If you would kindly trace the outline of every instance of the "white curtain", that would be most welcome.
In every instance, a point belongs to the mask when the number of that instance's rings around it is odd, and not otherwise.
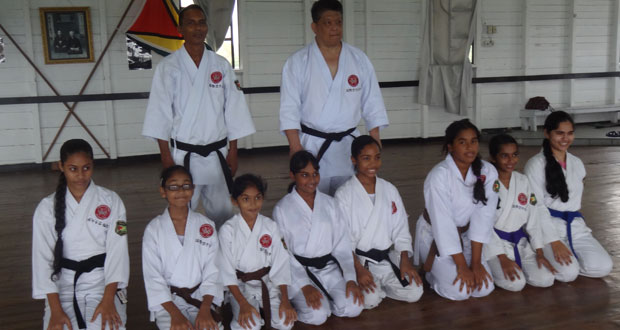
[[[427,0],[427,10],[420,59],[420,66],[419,103],[429,105],[445,107],[448,112],[462,115],[466,113],[468,96],[471,85],[472,71],[471,64],[468,59],[468,53],[474,37],[476,0]]]
[[[227,31],[231,24],[233,10],[235,4],[235,0],[194,0],[194,3],[200,5],[207,15],[208,30],[207,41],[208,45],[212,47],[214,51],[217,51],[222,45],[226,35]]]

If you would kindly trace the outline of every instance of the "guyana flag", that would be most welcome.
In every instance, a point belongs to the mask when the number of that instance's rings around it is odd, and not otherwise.
[[[132,25],[126,33],[128,37],[146,49],[150,49],[164,56],[165,56],[179,49],[183,44],[183,37],[177,30],[179,15],[179,10],[175,5],[173,0],[146,0],[140,13]]]

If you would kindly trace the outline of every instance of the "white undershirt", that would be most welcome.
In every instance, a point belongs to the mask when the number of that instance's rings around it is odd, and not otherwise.
[[[184,243],[184,235],[177,235],[178,238],[182,246]]]
[[[368,194],[374,206],[375,203],[375,200],[376,194]]]

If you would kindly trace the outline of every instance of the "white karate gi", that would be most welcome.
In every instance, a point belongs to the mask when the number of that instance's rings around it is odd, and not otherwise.
[[[553,199],[546,189],[546,182],[545,171],[546,161],[542,151],[529,159],[525,167],[525,173],[528,177],[532,189],[536,196],[545,196],[541,200],[546,207],[559,211],[579,211],[581,207],[581,200],[584,188],[583,184],[586,174],[585,166],[579,158],[567,152],[566,157],[566,167],[563,171],[568,186],[569,198],[566,203],[562,202],[559,196]],[[592,235],[583,218],[575,218],[571,225],[573,246],[577,255],[581,275],[589,277],[602,277],[608,275],[611,271],[613,263],[608,253]],[[566,223],[563,219],[554,217],[547,212],[548,219],[541,219],[543,234],[548,237],[547,241],[561,240],[566,246],[570,246],[568,241]],[[544,251],[546,257],[553,265],[557,269],[559,265],[555,260],[550,246],[545,246]]]
[[[88,329],[101,329],[101,317],[90,323],[94,312],[103,297],[105,286],[115,281],[125,294],[129,278],[129,258],[126,232],[115,230],[119,224],[126,229],[126,212],[122,201],[114,191],[98,186],[92,180],[78,204],[68,188],[65,194],[66,211],[65,212],[66,226],[62,232],[63,242],[63,257],[78,262],[106,252],[104,268],[96,268],[90,272],[84,273],[79,277],[75,291],[79,307]],[[55,229],[54,202],[55,193],[41,200],[35,211],[33,218],[32,286],[34,299],[46,299],[46,304],[43,329],[47,329],[51,314],[46,297],[48,293],[58,293],[63,310],[71,320],[73,329],[78,329],[77,321],[73,306],[74,282],[75,271],[63,268],[57,281],[52,281],[50,277],[53,271],[54,249],[58,235]],[[126,321],[126,304],[120,302],[118,295],[114,300],[123,325],[120,329],[125,329]]]
[[[395,186],[380,178],[376,178],[374,203],[356,176],[353,176],[336,191],[335,198],[338,202],[349,230],[353,250],[368,251],[372,249],[383,250],[390,249],[390,260],[400,268],[400,253],[406,250],[409,256],[413,256],[412,240],[408,224],[408,217],[399,193]],[[388,261],[384,260],[378,263],[371,259],[358,255],[360,262],[368,267],[377,286],[374,292],[368,293],[364,291],[364,308],[369,309],[376,307],[386,296],[400,301],[413,302],[418,301],[423,292],[423,287],[413,283],[405,287],[400,283]]]
[[[284,196],[275,206],[273,212],[274,219],[277,223],[290,255],[292,283],[290,296],[292,302],[298,313],[298,320],[304,323],[318,325],[323,323],[331,313],[340,317],[355,317],[361,313],[363,306],[354,303],[353,296],[346,297],[346,281],[356,281],[356,276],[350,242],[344,221],[334,199],[329,196],[317,191],[314,202],[314,206],[312,210],[294,188],[291,193]],[[342,274],[335,262],[330,262],[322,269],[310,268],[311,272],[315,275],[333,299],[329,301],[322,291],[321,309],[315,310],[308,306],[301,288],[307,285],[315,285],[308,276],[304,267],[295,259],[294,255],[310,258],[320,257],[331,253],[338,261],[342,269]]]
[[[284,319],[279,317],[279,309],[281,298],[279,285],[291,285],[291,279],[289,253],[285,250],[276,222],[260,214],[259,215],[251,231],[246,222],[241,215],[237,214],[223,224],[219,232],[221,259],[220,263],[222,280],[224,286],[236,285],[249,303],[257,309],[264,307],[262,303],[261,282],[256,280],[245,282],[237,279],[236,270],[246,273],[250,273],[266,267],[271,267],[269,274],[262,278],[269,291],[271,310],[271,326],[276,329],[291,329],[294,324],[284,325]],[[234,330],[243,329],[238,322],[238,318],[240,309],[239,304],[235,299],[230,298],[233,314],[233,320],[230,328]],[[254,315],[254,321],[256,326],[251,329],[259,330],[264,323],[264,319],[257,320]]]
[[[367,56],[360,50],[343,42],[336,75],[333,79],[328,66],[315,40],[308,45],[290,56],[283,68],[281,88],[280,131],[295,129],[300,130],[300,142],[305,149],[316,155],[325,139],[301,133],[301,124],[325,133],[342,132],[357,126],[363,116],[368,130],[378,127],[383,130],[389,124],[385,106],[373,67]],[[322,179],[319,188],[322,192],[333,194],[336,188],[350,177],[354,172],[350,159],[352,136],[346,136],[340,142],[334,141],[329,147],[320,161]],[[335,177],[332,188],[330,185],[331,177]],[[360,134],[356,129],[352,134],[356,136]]]
[[[487,200],[486,205],[481,201],[476,203],[473,197],[473,189],[477,179],[470,167],[464,180],[451,155],[448,154],[445,160],[437,164],[428,174],[424,183],[424,190],[425,206],[431,219],[432,227],[425,221],[422,215],[418,219],[416,227],[414,260],[417,265],[420,259],[424,263],[433,240],[435,241],[439,254],[435,258],[430,272],[425,275],[431,286],[440,296],[453,300],[464,300],[470,297],[480,297],[488,295],[494,288],[493,282],[468,294],[465,287],[459,292],[461,282],[453,283],[457,275],[456,265],[451,255],[463,253],[468,265],[471,261],[471,240],[485,244],[489,242],[495,221],[495,210],[497,206],[497,194],[492,189],[493,184],[497,178],[497,170],[489,163],[482,160],[481,176],[484,176],[484,187]],[[459,236],[457,227],[462,227],[469,224],[468,231]],[[484,255],[481,258],[482,264],[490,274]]]
[[[538,267],[535,250],[542,248],[551,242],[544,239],[540,222],[541,218],[548,219],[548,212],[542,202],[538,202],[536,195],[530,188],[528,180],[526,176],[516,171],[512,173],[508,190],[498,179],[494,185],[499,196],[495,229],[510,233],[518,230],[523,227],[529,238],[529,242],[526,238],[521,239],[517,245],[521,261],[522,271],[518,271],[519,278],[513,281],[505,278],[498,255],[503,254],[515,262],[514,244],[500,238],[494,230],[490,243],[484,245],[484,251],[496,286],[511,291],[521,291],[526,283],[539,287],[548,287],[552,285],[556,276],[560,281],[573,280],[577,277],[579,270],[578,265],[573,258],[573,264],[557,267],[558,274],[554,276],[545,266]]]
[[[175,286],[179,288],[193,288],[200,285],[191,296],[202,302],[204,294],[213,296],[213,304],[220,305],[222,301],[223,293],[216,260],[219,246],[214,222],[200,214],[189,210],[182,245],[178,237],[167,208],[164,213],[151,220],[145,229],[142,245],[142,254],[143,274],[148,304],[148,308],[151,313],[151,321],[155,321],[160,329],[170,329],[171,315],[163,308],[162,303],[172,301],[189,321],[194,325],[199,309],[188,303],[181,297],[171,293],[170,286]]]
[[[142,133],[146,137],[168,141],[172,139],[194,145],[205,145],[225,139],[236,140],[254,133],[255,129],[243,93],[235,85],[235,74],[226,59],[209,50],[205,50],[198,69],[184,47],[162,60],[155,70]],[[232,207],[222,169],[217,154],[213,151],[206,158],[194,153],[190,157],[190,169],[196,186],[191,205],[195,210],[201,198],[207,216],[215,221],[218,226],[233,215]],[[171,152],[175,163],[182,165],[186,152],[172,147]],[[228,147],[224,147],[219,150],[226,156]]]

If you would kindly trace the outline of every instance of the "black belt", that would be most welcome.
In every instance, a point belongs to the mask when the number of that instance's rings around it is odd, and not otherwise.
[[[387,260],[391,266],[393,271],[397,278],[400,282],[403,287],[405,287],[410,284],[406,279],[402,279],[400,269],[393,263],[389,257],[389,248],[384,250],[372,249],[368,251],[363,251],[355,248],[355,253],[362,256],[373,260],[377,262],[380,262],[384,260]]]
[[[318,162],[320,161],[323,155],[330,146],[332,142],[337,141],[341,141],[344,137],[349,136],[356,137],[351,134],[355,131],[356,127],[354,127],[342,132],[331,133],[327,133],[316,130],[301,124],[301,131],[306,134],[325,139],[324,143],[321,146],[316,156]]]
[[[335,257],[329,254],[323,256],[314,258],[310,258],[294,255],[294,256],[305,268],[307,274],[311,280],[326,296],[330,301],[333,301],[332,297],[328,293],[317,277],[309,270],[309,266],[310,267],[321,269],[326,267],[329,261],[334,261],[342,273],[343,273],[342,269],[339,263]]]
[[[174,286],[170,286],[170,292],[180,297],[185,300],[189,304],[195,306],[196,308],[200,309],[202,303],[200,300],[196,299],[191,296],[200,286],[199,284],[192,288],[181,288]],[[220,314],[216,310],[210,309],[211,314],[214,321],[218,323],[222,321]],[[217,308],[213,303],[212,305]]]
[[[87,327],[80,310],[78,304],[76,296],[76,285],[79,277],[84,273],[90,272],[96,268],[104,267],[106,253],[103,253],[78,262],[70,259],[65,258],[61,258],[60,267],[75,271],[74,280],[74,285],[73,306],[77,321],[79,329],[86,329]]]
[[[253,280],[259,280],[261,283],[261,293],[263,306],[263,310],[265,318],[265,325],[266,329],[272,329],[271,324],[271,310],[269,292],[267,287],[265,283],[261,278],[268,274],[272,267],[265,267],[256,271],[247,273],[236,270],[236,274],[237,278],[243,282],[247,282]]]
[[[233,183],[232,174],[227,162],[220,149],[227,146],[227,138],[222,139],[222,140],[205,145],[196,145],[185,143],[172,139],[170,140],[173,147],[187,152],[184,158],[184,166],[189,172],[190,168],[190,157],[193,152],[203,157],[207,157],[210,153],[215,151],[217,153],[220,163],[226,182],[228,188],[229,194],[232,193],[232,185]]]

